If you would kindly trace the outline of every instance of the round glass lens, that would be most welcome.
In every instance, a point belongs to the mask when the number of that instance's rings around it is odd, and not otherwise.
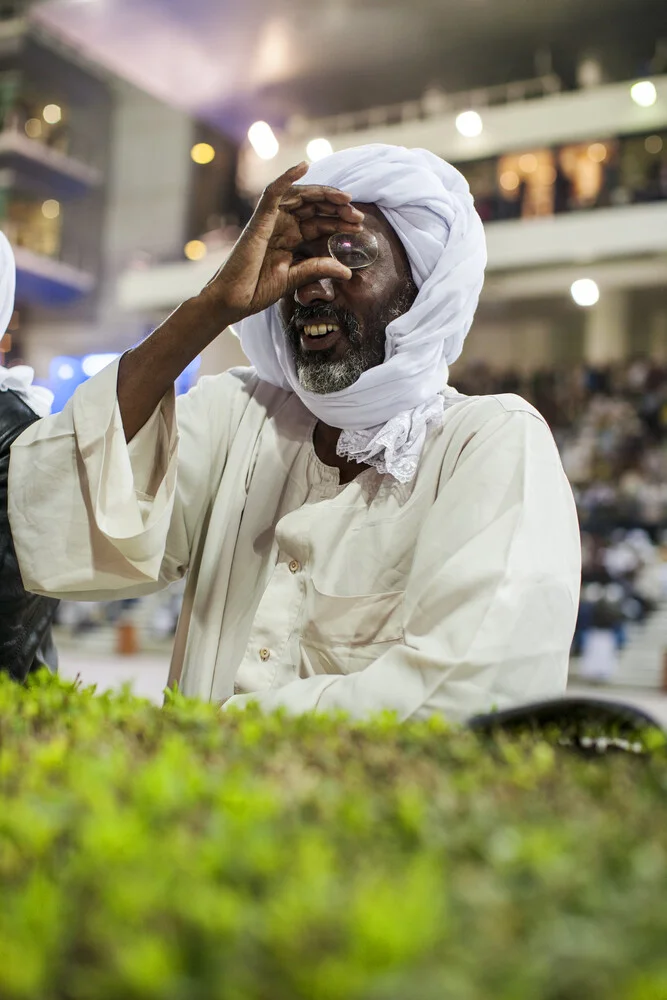
[[[331,256],[350,269],[357,269],[366,267],[375,262],[379,253],[379,246],[376,238],[372,233],[364,232],[362,233],[336,233],[329,238],[328,246]]]

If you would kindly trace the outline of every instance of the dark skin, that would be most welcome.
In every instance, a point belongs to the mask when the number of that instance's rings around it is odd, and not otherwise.
[[[328,186],[298,184],[308,168],[305,163],[289,169],[265,190],[251,220],[220,270],[198,295],[186,301],[147,339],[123,356],[119,369],[117,395],[126,438],[129,442],[146,422],[174,382],[191,361],[227,327],[282,300],[286,310],[294,309],[294,295],[297,289],[301,302],[340,302],[363,323],[371,305],[390,298],[411,273],[400,240],[375,206],[352,206],[350,195]],[[333,232],[361,232],[365,226],[374,232],[380,244],[380,256],[370,268],[353,272],[330,256],[325,243]],[[341,430],[318,423],[313,440],[319,459],[340,470],[342,482],[350,482],[361,470],[359,463],[351,463],[336,456],[336,446]],[[343,334],[335,351],[345,351]]]
[[[410,266],[402,243],[380,210],[374,204],[354,203],[354,207],[364,214],[364,230],[373,234],[378,241],[379,251],[377,260],[370,267],[352,270],[352,278],[341,281],[327,278],[310,282],[299,287],[293,295],[284,296],[281,302],[281,314],[285,324],[289,323],[295,311],[295,302],[313,308],[317,303],[332,304],[353,313],[362,326],[364,336],[368,322],[380,303],[392,301],[411,277]],[[337,456],[336,449],[341,430],[319,421],[315,429],[314,444],[317,456],[325,464],[339,469],[341,483],[351,482],[366,466]],[[327,244],[328,236],[320,235],[317,239],[303,242],[294,250],[294,259],[300,261],[324,256],[328,253]],[[349,341],[342,331],[330,355],[336,360],[342,358],[349,349]],[[317,322],[316,314],[311,320]]]

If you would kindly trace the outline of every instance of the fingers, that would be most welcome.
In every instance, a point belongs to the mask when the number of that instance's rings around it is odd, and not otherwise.
[[[337,232],[359,232],[363,227],[364,213],[352,205],[350,194],[325,185],[297,185],[288,189],[279,204],[279,210],[292,216],[299,225],[302,239],[309,241],[324,235],[330,235]]]
[[[323,202],[327,201],[337,205],[343,205],[352,202],[352,195],[348,192],[344,192],[331,186],[323,185],[301,185],[297,184],[294,188],[294,195],[300,197],[303,202]]]
[[[307,242],[313,241],[324,235],[331,235],[338,232],[353,233],[363,231],[363,226],[355,223],[348,223],[337,217],[331,218],[318,216],[301,222],[300,227],[303,240]]]
[[[364,216],[358,210],[351,207],[352,195],[348,192],[344,192],[332,187],[323,185],[301,185],[297,184],[288,189],[281,202],[281,207],[291,211],[296,211],[310,205],[325,206],[332,206],[337,210],[349,208],[354,212]]]
[[[290,268],[289,273],[287,293],[291,293],[302,286],[325,278],[348,281],[352,276],[352,271],[334,259],[329,257],[323,258],[310,258],[294,265]]]
[[[294,216],[301,220],[314,217],[315,215],[330,216],[335,216],[346,209],[350,209],[350,206],[336,206],[330,203],[324,202],[297,205],[289,210]],[[284,202],[281,202],[281,208],[284,207]]]
[[[362,223],[365,217],[363,212],[349,204],[337,206],[326,202],[318,202],[316,203],[309,203],[291,210],[291,214],[295,215],[299,220],[303,220],[318,216],[337,216],[346,221],[353,223]]]
[[[305,161],[290,168],[268,185],[260,200],[260,204],[267,208],[274,208],[282,202],[283,207],[290,209],[308,202],[328,202],[335,205],[348,205],[352,199],[351,194],[347,193],[326,185],[300,185],[296,183],[307,173],[308,166]]]
[[[303,162],[291,167],[266,187],[262,195],[258,204],[258,209],[264,211],[275,211],[279,206],[281,201],[300,178],[304,176],[308,168],[307,162]]]
[[[339,219],[356,228],[364,220],[364,214],[350,204],[352,196],[348,193],[326,185],[300,185],[296,182],[304,176],[308,168],[304,162],[287,170],[268,186],[262,194],[249,226],[250,231],[263,239],[269,239],[274,227],[277,213],[281,210],[294,216],[300,223],[304,220],[330,216]],[[338,230],[324,230],[329,233]]]

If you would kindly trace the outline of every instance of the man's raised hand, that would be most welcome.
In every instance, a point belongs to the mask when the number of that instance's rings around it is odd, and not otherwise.
[[[330,256],[294,260],[294,251],[303,243],[339,232],[357,233],[362,230],[363,213],[351,206],[351,195],[323,185],[298,185],[298,181],[307,172],[307,165],[303,163],[288,170],[265,189],[252,217],[227,259],[202,294],[227,322],[234,322],[261,311],[308,282],[326,278],[348,281],[352,271]]]

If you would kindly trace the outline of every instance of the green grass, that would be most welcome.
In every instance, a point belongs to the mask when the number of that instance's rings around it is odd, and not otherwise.
[[[255,711],[222,716],[211,706],[171,695],[164,710],[125,694],[103,696],[42,676],[26,689],[0,679],[0,1000],[139,1000],[538,1000],[667,1000],[667,751],[659,739],[648,756],[621,753],[590,760],[531,737],[490,742],[440,723],[401,725],[384,716],[365,726],[330,717],[263,717]]]

